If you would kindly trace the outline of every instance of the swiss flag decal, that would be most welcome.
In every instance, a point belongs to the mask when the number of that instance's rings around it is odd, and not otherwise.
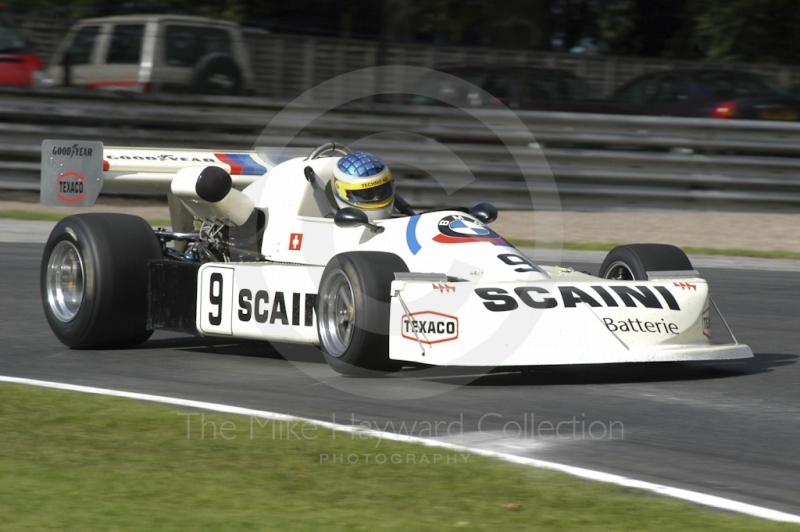
[[[292,250],[296,251],[301,249],[302,244],[303,234],[301,233],[292,233],[290,235],[289,246],[289,250]]]

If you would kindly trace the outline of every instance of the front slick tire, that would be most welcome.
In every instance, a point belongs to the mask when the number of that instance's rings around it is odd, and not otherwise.
[[[40,273],[40,286],[45,315],[50,326],[59,341],[71,348],[127,347],[139,344],[147,340],[153,332],[146,329],[147,307],[148,260],[162,258],[161,247],[149,224],[141,218],[124,214],[90,213],[67,217],[56,225],[45,246]]]
[[[665,271],[689,271],[693,270],[690,260],[682,250],[672,245],[656,244],[631,244],[616,247],[608,253],[600,269],[600,277],[608,279],[641,281],[648,280],[648,272]]]
[[[340,254],[332,258],[323,272],[317,303],[317,323],[321,349],[328,365],[341,374],[356,376],[372,376],[399,370],[403,364],[389,360],[389,329],[391,285],[395,272],[409,272],[405,262],[394,254],[377,252],[351,252]]]

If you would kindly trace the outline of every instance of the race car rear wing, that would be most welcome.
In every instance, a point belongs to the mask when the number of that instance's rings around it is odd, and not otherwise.
[[[266,174],[270,169],[283,160],[303,154],[306,150],[289,149],[285,150],[261,149],[256,151],[200,150],[149,148],[106,147],[100,142],[90,141],[45,140],[42,145],[40,202],[45,205],[58,206],[91,207],[101,191],[108,193],[169,193],[173,181],[179,172],[186,168],[216,166],[222,168],[231,176],[232,186],[240,190]]]
[[[56,206],[91,207],[95,202],[103,186],[103,146],[101,142],[76,142],[52,140],[44,140],[42,144],[41,165],[40,200],[43,205]]]

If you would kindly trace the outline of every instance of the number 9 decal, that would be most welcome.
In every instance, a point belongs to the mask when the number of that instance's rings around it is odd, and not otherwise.
[[[210,265],[201,267],[199,277],[199,288],[197,325],[199,332],[218,335],[232,335],[231,315],[234,273],[234,269]]]
[[[212,306],[216,306],[216,316],[213,311],[209,313],[208,318],[210,325],[219,326],[222,320],[222,308],[223,278],[221,274],[217,272],[211,274],[210,279],[209,296],[209,300]]]
[[[497,257],[506,264],[515,267],[514,271],[522,273],[529,272],[542,272],[539,268],[527,259],[519,255],[513,254],[501,254]]]

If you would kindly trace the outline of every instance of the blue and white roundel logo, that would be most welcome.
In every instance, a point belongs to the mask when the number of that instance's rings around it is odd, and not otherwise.
[[[479,225],[469,220],[463,219],[455,219],[448,222],[447,219],[440,221],[440,226],[445,226],[450,230],[447,232],[441,231],[446,234],[449,232],[452,236],[458,235],[469,236],[480,236],[484,237],[492,235],[492,231],[485,227],[486,226]]]
[[[444,217],[440,220],[438,226],[440,234],[435,236],[433,240],[440,243],[450,244],[455,243],[482,242],[489,242],[496,245],[509,245],[505,240],[496,233],[478,221],[466,216],[452,215]]]

